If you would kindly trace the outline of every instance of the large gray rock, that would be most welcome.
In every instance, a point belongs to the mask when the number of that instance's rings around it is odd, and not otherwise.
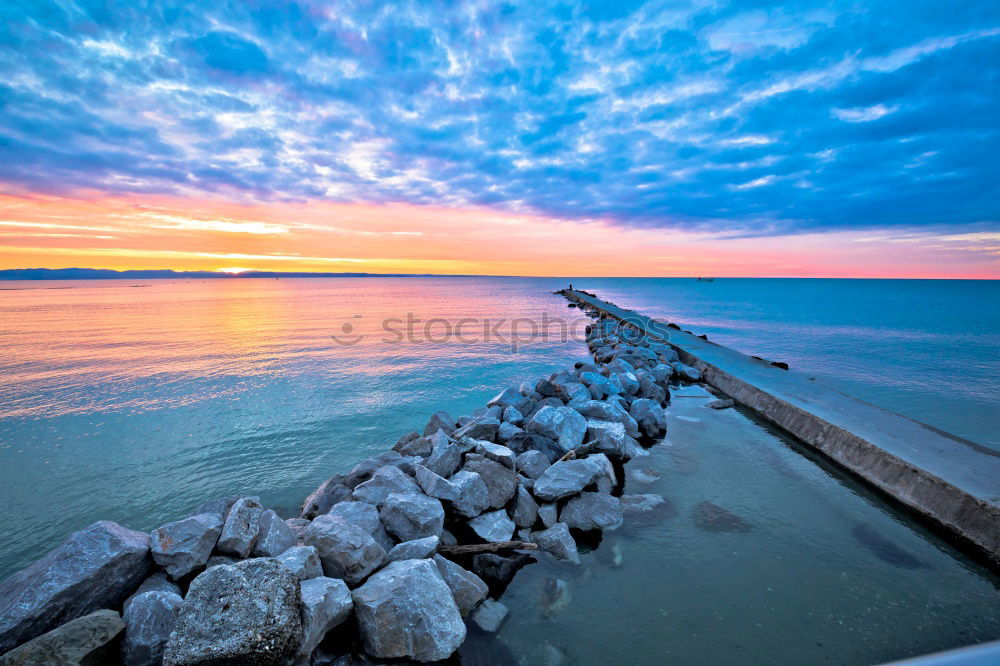
[[[260,519],[263,510],[258,497],[246,497],[238,500],[234,503],[225,521],[216,548],[221,552],[235,555],[241,558],[245,558],[250,554],[258,536]]]
[[[419,493],[420,489],[414,479],[395,466],[386,466],[377,470],[370,479],[358,485],[354,491],[353,498],[358,501],[366,502],[381,508],[390,494],[395,493]]]
[[[446,478],[452,475],[458,468],[462,461],[461,451],[458,445],[442,433],[439,433],[432,438],[432,451],[430,455],[424,462],[424,466],[439,476]]]
[[[515,460],[515,469],[529,478],[536,479],[549,467],[550,463],[548,457],[540,451],[530,450],[519,454]]]
[[[439,536],[429,536],[424,538],[407,541],[398,544],[389,551],[388,556],[388,561],[397,561],[411,559],[426,559],[432,557],[442,542]]]
[[[219,565],[205,571],[192,582],[164,651],[164,666],[178,666],[220,664],[243,664],[257,666],[285,664],[293,658],[302,642],[302,629],[300,613],[301,599],[299,582],[292,573],[273,558],[256,558],[231,565]]]
[[[670,364],[676,375],[680,377],[683,381],[692,382],[697,382],[701,380],[701,371],[695,368],[678,361],[670,363]]]
[[[403,457],[412,456],[425,457],[431,454],[432,446],[431,437],[427,436],[423,437],[418,436],[414,437],[404,436],[406,438],[401,438],[393,448],[393,450],[399,452]],[[409,435],[418,435],[415,432]]]
[[[484,599],[488,593],[489,589],[485,582],[475,574],[440,555],[434,555],[433,559],[443,580],[450,589],[463,618]]]
[[[557,522],[546,530],[532,533],[531,537],[541,550],[549,553],[558,559],[568,561],[574,564],[580,564],[577,546],[570,532],[567,523]]]
[[[328,515],[335,517],[362,529],[370,534],[379,545],[388,552],[393,546],[394,542],[387,532],[380,518],[378,509],[372,504],[359,501],[346,501],[338,503],[331,508]]]
[[[617,375],[613,374],[609,377],[596,373],[585,372],[581,374],[581,381],[587,386],[592,397],[597,400],[602,400],[608,396],[623,393],[624,389]]]
[[[535,482],[532,493],[538,498],[544,501],[555,501],[578,493],[591,484],[602,471],[601,467],[589,459],[575,459],[557,462],[549,467]]]
[[[638,397],[653,400],[659,404],[665,404],[669,402],[669,394],[667,390],[655,383],[648,373],[641,373],[639,377],[640,388],[638,392]]]
[[[388,499],[380,513],[380,517],[388,532],[400,541],[408,541],[441,534],[445,515],[443,507],[439,500],[420,493],[393,493]]]
[[[318,551],[315,547],[302,545],[293,547],[283,552],[276,558],[278,562],[288,569],[296,576],[297,580],[301,581],[322,576],[323,572],[322,565]]]
[[[449,481],[455,489],[455,496],[450,501],[451,508],[460,515],[466,517],[475,517],[491,506],[490,488],[479,473],[463,469],[453,475]]]
[[[319,486],[304,502],[301,514],[302,518],[309,520],[328,511],[330,507],[336,503],[350,498],[352,494],[352,488],[344,484],[345,476],[339,475],[329,479]]]
[[[487,459],[501,464],[511,469],[514,469],[514,464],[515,456],[512,450],[505,446],[500,445],[487,442],[480,442],[475,451]]]
[[[560,521],[565,523],[570,527],[582,530],[612,530],[620,527],[623,521],[623,508],[620,499],[604,493],[585,492],[569,500],[560,513]]]
[[[506,445],[517,454],[522,454],[531,451],[538,452],[545,456],[550,464],[562,458],[566,453],[558,443],[558,442],[548,437],[536,434],[524,432],[515,436],[506,442]]]
[[[344,622],[350,615],[353,609],[353,601],[351,593],[346,584],[341,580],[325,577],[307,579],[300,584],[302,631],[303,637],[298,653],[299,659],[306,663],[313,651],[329,631]]]
[[[307,530],[305,540],[306,544],[315,547],[318,552],[325,574],[330,577],[341,578],[349,585],[356,585],[381,566],[386,558],[386,552],[367,531],[331,515],[324,515],[316,518]]]
[[[589,419],[594,419],[621,423],[628,435],[634,437],[640,437],[639,426],[620,403],[614,400],[602,401],[590,400],[575,407],[581,414]]]
[[[234,503],[244,495],[231,495],[200,503],[189,515],[189,517],[205,513],[210,513],[218,515],[221,521],[224,521]]]
[[[501,464],[483,457],[477,454],[468,454],[464,467],[464,471],[477,473],[485,483],[488,491],[489,507],[497,509],[505,506],[513,497],[517,487],[517,474],[511,469]]]
[[[618,484],[617,475],[613,465],[606,455],[602,454],[595,454],[588,457],[587,459],[596,466],[600,471],[595,479],[595,483],[599,492],[606,493],[611,493]]]
[[[297,538],[295,532],[274,511],[269,509],[262,512],[259,522],[259,533],[252,552],[255,557],[275,557],[297,544]]]
[[[114,522],[100,521],[70,535],[62,544],[28,567],[0,583],[0,654],[67,622],[102,608],[117,608],[136,588],[148,574],[153,562],[149,555],[149,534],[129,530]]]
[[[178,594],[153,590],[136,596],[124,612],[125,635],[122,644],[122,659],[127,666],[158,666],[162,663],[164,649],[170,634],[173,630],[183,599]]]
[[[284,521],[292,531],[296,539],[296,543],[301,545],[305,531],[311,521],[303,518],[289,518]]]
[[[653,512],[662,506],[666,508],[667,501],[661,495],[653,494],[628,494],[620,496],[625,517],[632,516],[643,516]]]
[[[447,659],[465,639],[466,628],[451,591],[440,575],[438,568],[432,560],[406,560],[391,563],[353,592],[355,611],[367,654],[383,659],[406,658],[427,662]]]
[[[558,516],[558,509],[556,503],[544,503],[539,506],[538,513],[538,517],[546,528],[550,528],[557,522]]]
[[[574,449],[582,444],[586,431],[586,420],[581,414],[571,407],[551,407],[547,406],[536,412],[524,427],[527,432],[540,434],[557,441],[565,453]]]
[[[146,592],[157,591],[175,594],[182,597],[182,590],[177,584],[170,580],[166,573],[162,572],[156,572],[144,580],[130,597],[127,598],[123,605],[123,613],[126,613],[131,602],[137,596]]]
[[[502,421],[513,425],[514,426],[520,426],[524,420],[523,413],[518,409],[512,406],[510,406],[504,409],[502,417]]]
[[[487,599],[471,614],[470,619],[482,630],[489,633],[494,633],[498,631],[503,621],[509,613],[509,609],[504,605],[498,601]]]
[[[515,525],[519,527],[532,527],[537,520],[539,507],[529,491],[524,485],[519,485],[512,509],[511,516]]]
[[[499,419],[491,416],[483,416],[472,421],[463,427],[459,428],[453,433],[453,437],[459,440],[465,437],[469,437],[480,440],[489,441],[494,441],[498,432],[500,424]]]
[[[73,620],[37,637],[0,657],[0,666],[95,666],[119,661],[112,641],[124,630],[124,625],[117,612],[104,609]]]
[[[486,404],[490,407],[497,406],[504,408],[504,419],[506,420],[506,409],[508,408],[516,410],[522,414],[526,409],[530,407],[532,400],[524,395],[518,390],[513,388],[508,388],[503,391],[492,399]]]
[[[639,425],[642,432],[651,438],[660,438],[666,433],[667,425],[667,420],[665,411],[659,403],[650,399],[642,398],[634,401],[630,407],[630,414]]]
[[[635,395],[639,392],[641,384],[636,374],[632,372],[623,372],[621,373],[617,373],[616,376],[624,389],[624,393],[628,395]]]
[[[482,514],[468,522],[469,527],[483,540],[489,542],[501,542],[508,541],[512,538],[515,528],[515,524],[508,516],[504,509],[501,509]]]
[[[617,422],[587,419],[587,438],[589,442],[593,442],[599,451],[615,456],[622,457],[624,452],[627,435],[625,428],[621,423]]]
[[[505,443],[520,434],[524,433],[523,429],[508,422],[502,422],[498,430],[497,441],[501,443]]]
[[[423,431],[423,436],[428,437],[441,430],[447,435],[451,435],[456,429],[456,422],[445,410],[433,413]]]

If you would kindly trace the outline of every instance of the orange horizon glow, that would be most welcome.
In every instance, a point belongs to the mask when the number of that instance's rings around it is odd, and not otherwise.
[[[0,194],[0,268],[87,268],[203,270],[235,273],[255,270],[272,271],[463,274],[484,275],[678,277],[699,275],[738,277],[1000,278],[1000,234],[989,232],[956,233],[910,229],[841,231],[735,238],[717,232],[629,226],[601,219],[573,220],[481,208],[322,202],[300,203],[237,203],[207,198],[187,198],[158,195],[109,196],[96,194],[67,196]]]

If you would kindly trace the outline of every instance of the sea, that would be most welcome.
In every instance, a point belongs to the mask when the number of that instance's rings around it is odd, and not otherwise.
[[[254,494],[285,517],[296,516],[302,501],[322,480],[392,446],[406,431],[421,430],[433,411],[469,414],[503,388],[535,380],[588,357],[582,334],[589,320],[552,292],[572,284],[618,304],[678,324],[721,344],[777,361],[861,399],[994,449],[1000,449],[1000,281],[903,280],[413,277],[391,278],[15,281],[0,284],[0,581],[35,560],[73,531],[102,518],[144,531],[185,516],[203,500],[236,493]],[[673,399],[668,436],[638,463],[646,473],[628,477],[626,492],[659,492],[669,504],[656,520],[624,528],[587,547],[578,568],[543,561],[522,570],[502,599],[513,611],[496,636],[473,635],[468,646],[490,655],[493,663],[637,664],[802,663],[873,664],[1000,637],[1000,583],[996,575],[795,442],[741,410],[709,411],[704,390],[686,386]],[[697,512],[707,501],[740,515],[746,530],[707,529]]]

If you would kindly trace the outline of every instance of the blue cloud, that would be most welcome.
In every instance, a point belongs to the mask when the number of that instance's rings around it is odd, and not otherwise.
[[[993,3],[961,2],[944,9],[932,0],[845,5],[814,0],[785,3],[694,0],[690,2],[462,3],[285,2],[231,3],[38,1],[0,11],[0,181],[32,190],[71,192],[76,189],[172,193],[199,189],[248,200],[408,201],[419,204],[482,205],[581,219],[600,217],[625,225],[691,227],[761,234],[845,227],[1000,223],[995,158],[1000,146],[1000,9]]]

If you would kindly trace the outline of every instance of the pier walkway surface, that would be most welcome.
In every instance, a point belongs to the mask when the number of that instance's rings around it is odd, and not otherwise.
[[[564,290],[563,295],[571,301],[592,306],[606,316],[628,322],[675,347],[682,361],[699,369],[707,383],[781,428],[985,555],[994,567],[1000,567],[1000,453],[857,399],[825,385],[802,373],[784,369],[709,341],[668,324],[606,302],[577,290]]]

